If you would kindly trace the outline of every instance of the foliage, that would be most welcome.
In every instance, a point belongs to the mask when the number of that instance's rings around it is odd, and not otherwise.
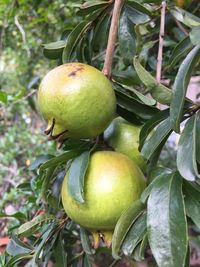
[[[155,76],[158,45],[160,10],[160,1],[142,1],[125,0],[122,8],[119,24],[119,36],[113,60],[113,73],[112,80],[117,99],[117,114],[124,118],[132,123],[143,124],[143,128],[140,134],[140,147],[142,155],[148,162],[147,176],[149,184],[141,196],[141,202],[134,203],[129,209],[122,214],[115,228],[112,242],[112,255],[115,260],[119,260],[125,256],[130,260],[141,261],[145,256],[146,249],[150,247],[151,253],[158,266],[165,267],[190,266],[189,259],[189,237],[188,229],[192,221],[199,232],[200,192],[200,137],[200,104],[185,98],[189,82],[192,75],[199,75],[200,41],[198,31],[200,24],[200,19],[198,15],[199,2],[193,0],[186,11],[176,6],[171,2],[167,3],[166,28],[163,59],[164,79],[170,79],[170,84],[166,86],[156,81]],[[92,249],[90,236],[88,232],[77,225],[64,215],[60,200],[60,186],[67,170],[74,174],[73,184],[69,188],[71,195],[80,201],[84,202],[84,176],[86,172],[91,151],[103,145],[95,140],[84,140],[76,141],[69,139],[63,143],[62,151],[58,154],[39,156],[30,168],[35,174],[30,184],[26,182],[18,186],[21,190],[29,192],[34,195],[34,202],[42,208],[42,213],[35,215],[33,219],[26,222],[16,229],[7,248],[6,257],[1,259],[5,266],[12,266],[26,259],[32,267],[42,261],[46,267],[50,259],[59,266],[77,266],[81,264],[85,266],[92,266],[92,262],[99,257],[97,252]],[[110,24],[113,1],[89,1],[83,4],[76,4],[77,15],[81,17],[80,22],[71,30],[63,28],[60,40],[43,45],[44,55],[50,59],[57,59],[58,64],[74,61],[78,61],[90,64],[102,69]],[[160,166],[159,157],[173,131],[180,134],[175,165],[172,169]],[[166,109],[162,111],[155,105],[155,101],[167,105]],[[1,99],[5,99],[5,95],[1,95]],[[179,132],[183,124],[184,130]],[[17,218],[20,215],[12,215]],[[57,30],[62,31],[58,26]]]

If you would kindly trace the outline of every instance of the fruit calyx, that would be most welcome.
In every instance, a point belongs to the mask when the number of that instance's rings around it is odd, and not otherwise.
[[[101,242],[108,248],[110,248],[112,243],[112,241],[113,231],[91,231],[91,233],[93,237],[93,245],[94,249],[100,248],[99,247]]]
[[[66,138],[66,134],[68,131],[69,130],[64,130],[64,131],[56,135],[53,135],[53,132],[55,124],[55,119],[53,118],[52,122],[49,127],[49,125],[48,125],[44,132],[48,137],[49,135],[49,139],[51,140],[55,140],[59,142],[63,142]]]

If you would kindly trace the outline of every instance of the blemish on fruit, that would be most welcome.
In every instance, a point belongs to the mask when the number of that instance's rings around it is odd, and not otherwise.
[[[84,67],[82,66],[75,68],[75,70],[71,71],[68,75],[69,77],[76,76],[77,72],[80,71],[84,70]]]

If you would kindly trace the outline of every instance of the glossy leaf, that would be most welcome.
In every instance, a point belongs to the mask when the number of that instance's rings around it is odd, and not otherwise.
[[[137,246],[133,254],[133,258],[137,261],[141,261],[145,259],[145,251],[147,247],[148,243],[148,238],[147,233],[146,233],[143,238],[142,240]]]
[[[26,244],[20,240],[14,235],[13,235],[10,240],[7,246],[6,251],[9,254],[13,256],[16,256],[20,254],[27,254],[32,252],[34,248],[29,245]]]
[[[97,10],[101,10],[105,7],[109,5],[107,4],[111,4],[107,1],[88,1],[78,7],[81,9],[77,12],[77,15],[84,16],[90,14],[92,13],[90,12],[93,12]]]
[[[118,115],[131,123],[138,125],[141,125],[143,122],[144,121],[140,118],[134,113],[121,106],[117,105],[117,113]]]
[[[190,39],[193,45],[199,45],[200,43],[200,25],[196,27],[193,27],[189,35],[190,37]]]
[[[195,66],[200,56],[200,45],[199,45],[195,47],[194,47],[183,61],[178,71],[173,88],[173,92],[172,99],[170,107],[170,115],[172,128],[177,132],[181,131],[180,130],[180,123],[182,119],[183,115],[183,109],[185,101],[186,92],[192,73]]]
[[[21,212],[17,212],[12,214],[8,214],[1,212],[0,213],[0,218],[14,218],[20,220],[25,220],[26,219],[26,215],[25,214]]]
[[[34,255],[26,254],[19,254],[21,255],[17,255],[11,258],[4,266],[5,267],[12,267],[17,266],[15,265],[23,260],[31,259],[33,256]]]
[[[66,45],[66,41],[62,40],[60,40],[58,41],[46,44],[41,45],[43,46],[43,50],[44,56],[50,59],[57,59],[61,56],[62,52]]]
[[[164,140],[169,136],[172,131],[170,124],[170,120],[171,119],[167,118],[158,125],[157,129],[153,132],[151,136],[144,144],[141,151],[142,156],[148,160],[153,154],[162,142]]]
[[[7,94],[4,92],[0,91],[0,102],[1,102],[5,104],[7,103]]]
[[[184,188],[183,186],[185,198],[185,204],[187,216],[189,216],[198,228],[200,229],[200,215],[199,217],[200,211],[200,192],[193,187],[189,182],[184,182]]]
[[[56,221],[56,220],[55,216],[48,214],[42,214],[35,217],[30,221],[23,224],[18,228],[16,234],[20,236],[20,237],[24,237],[32,235],[36,230],[40,228],[41,224],[46,223],[53,222],[51,221]]]
[[[45,155],[41,155],[36,158],[36,160],[31,163],[29,167],[29,170],[33,171],[34,170],[38,169],[39,166],[44,163],[53,158],[54,158],[54,156],[49,154]]]
[[[184,39],[179,42],[177,46],[176,46],[172,52],[172,54],[169,60],[168,65],[169,63],[169,68],[175,67],[174,66],[182,57],[188,53],[188,51],[192,48],[192,44],[189,37],[185,37]]]
[[[69,62],[73,51],[78,43],[82,35],[87,29],[90,24],[90,23],[84,21],[80,23],[72,30],[72,31],[69,35],[67,41],[67,43],[63,51],[62,59],[63,63]]]
[[[171,13],[175,18],[176,19],[184,24],[189,27],[191,27],[191,28],[196,26],[200,26],[200,18],[190,13],[185,10],[178,7],[175,7],[171,9],[170,10]]]
[[[88,167],[90,155],[90,151],[86,151],[84,152],[76,158],[73,161],[70,167],[68,176],[67,183],[68,190],[70,194],[77,202],[84,203],[84,180],[86,172]]]
[[[96,252],[95,251],[91,246],[91,243],[89,237],[89,233],[82,227],[80,227],[80,234],[81,242],[83,249],[84,250],[86,254],[91,255],[92,255]]]
[[[159,102],[163,104],[170,104],[172,95],[172,91],[170,89],[163,85],[158,83],[154,77],[141,65],[138,58],[136,56],[134,59],[134,66],[137,73],[139,77],[142,82],[147,88],[154,99]]]
[[[136,201],[125,211],[123,213],[120,217],[115,227],[112,240],[112,252],[113,258],[118,259],[120,259],[119,252],[122,244],[129,230],[135,221],[141,213],[144,207],[142,203],[140,201]]]
[[[145,12],[146,13],[144,13],[139,10],[138,11],[138,6],[135,6],[140,4],[137,2],[133,2],[129,1],[128,4],[127,6],[126,4],[126,12],[128,17],[131,22],[137,25],[138,24],[142,24],[147,22],[151,19],[150,18],[147,14],[145,14],[148,13],[148,11],[146,12],[146,11],[146,9],[142,6],[143,11],[145,11]],[[141,5],[140,6],[141,8]]]
[[[60,235],[58,236],[55,248],[54,256],[55,256],[56,263],[56,267],[67,267],[67,255],[65,251],[65,248],[63,243],[62,234],[58,234]]]
[[[200,164],[200,112],[199,110],[196,114],[196,158],[198,163]]]
[[[127,8],[125,7],[120,18],[118,32],[118,36],[119,48],[120,52],[125,64],[127,65],[131,65],[132,63],[132,59],[136,52],[136,43],[135,38],[134,27],[133,23],[129,20],[127,12]]]
[[[40,166],[39,171],[41,173],[43,173],[43,171],[50,167],[56,166],[61,164],[66,163],[67,160],[74,158],[80,154],[80,153],[84,151],[82,150],[75,149],[73,150],[67,151],[62,154],[47,161]]]
[[[127,256],[130,257],[136,247],[143,238],[145,235],[147,227],[146,223],[146,219],[147,219],[146,213],[143,213],[138,217],[129,230],[123,242],[122,249],[123,253]]]
[[[145,123],[140,132],[139,143],[140,143],[139,148],[140,151],[144,144],[144,143],[148,136],[155,127],[161,122],[166,119],[169,115],[169,109],[168,109],[161,111],[156,114],[150,119]]]
[[[180,137],[178,146],[177,157],[177,167],[180,173],[186,180],[191,181],[195,181],[197,177],[199,177],[196,160],[196,117],[194,114],[187,122],[183,131]]]
[[[139,12],[143,14],[146,14],[150,16],[151,14],[150,10],[148,9],[138,1],[130,0],[126,0],[126,2],[125,0],[126,4],[130,6]],[[147,22],[146,20],[145,22]]]
[[[159,182],[151,191],[148,201],[147,212],[147,226],[149,243],[154,257],[155,257],[158,266],[167,267],[184,267],[186,257],[187,253],[188,242],[187,229],[187,225],[185,213],[184,200],[182,190],[182,179],[177,172],[171,174],[163,175]]]

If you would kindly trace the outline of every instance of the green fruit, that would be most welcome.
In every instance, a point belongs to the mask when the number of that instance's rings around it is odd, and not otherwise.
[[[78,139],[95,137],[104,131],[114,117],[116,108],[116,100],[113,88],[109,80],[98,70],[91,66],[80,63],[69,63],[57,67],[50,71],[43,79],[40,85],[38,93],[38,106],[45,120],[48,120],[48,128],[45,132],[55,138],[63,136]]]
[[[141,170],[145,171],[146,167],[146,163],[138,150],[139,144],[139,135],[141,130],[141,126],[135,125],[134,125],[119,117],[113,120],[109,127],[105,130],[104,134],[104,138],[107,142],[114,150],[122,153],[126,155],[132,159],[141,169]]]
[[[115,225],[123,211],[129,207],[133,202],[139,199],[141,194],[145,187],[145,181],[142,173],[135,163],[126,156],[120,153],[111,151],[100,151],[94,153],[91,157],[88,169],[85,178],[85,188],[84,192],[85,200],[83,204],[76,202],[71,196],[67,188],[67,174],[63,182],[62,189],[62,202],[67,215],[76,222],[82,226],[92,231],[108,231],[114,229]]]

